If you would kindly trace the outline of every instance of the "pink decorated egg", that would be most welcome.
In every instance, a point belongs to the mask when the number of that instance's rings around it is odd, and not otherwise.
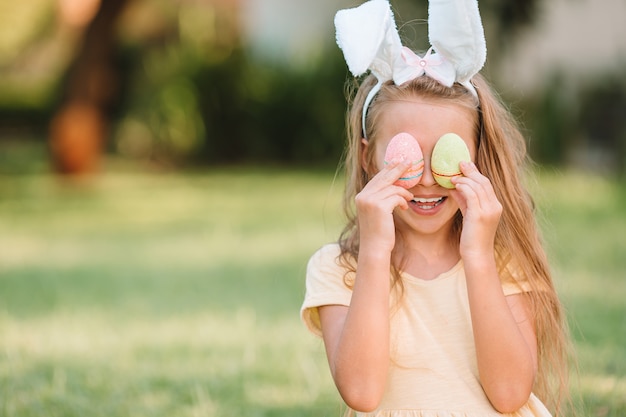
[[[394,136],[390,141],[386,149],[384,160],[384,164],[396,163],[405,160],[410,160],[412,165],[394,184],[407,189],[414,187],[421,179],[424,168],[424,163],[423,154],[417,140],[409,133],[402,132]]]

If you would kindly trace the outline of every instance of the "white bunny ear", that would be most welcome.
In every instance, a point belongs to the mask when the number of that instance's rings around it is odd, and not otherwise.
[[[447,86],[457,82],[463,85],[475,95],[476,91],[469,80],[480,71],[486,60],[486,45],[477,0],[429,0],[429,39],[436,52],[429,50],[423,58],[414,54],[402,54],[402,46],[390,5],[388,0],[370,0],[355,8],[342,10],[335,14],[336,39],[352,74],[358,76],[370,70],[376,77],[378,82],[369,92],[365,100],[362,113],[362,127],[364,137],[366,114],[370,103],[385,81],[393,80],[398,85],[425,74]]]
[[[368,69],[382,82],[392,79],[393,71],[393,64],[402,47],[390,6],[387,0],[371,0],[355,8],[338,11],[335,16],[336,38],[338,46],[342,49],[345,59],[352,74],[356,76],[365,73]]]
[[[456,81],[462,84],[467,85],[470,78],[480,71],[486,61],[486,42],[479,12],[477,0],[429,0],[429,18],[428,22],[429,32],[429,39],[436,51],[452,63],[456,70]]]

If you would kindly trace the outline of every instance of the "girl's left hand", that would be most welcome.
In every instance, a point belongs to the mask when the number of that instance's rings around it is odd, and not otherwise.
[[[461,162],[460,167],[464,176],[455,177],[451,180],[456,185],[456,190],[451,190],[451,194],[459,206],[463,217],[463,226],[460,243],[460,254],[464,260],[487,255],[493,256],[495,236],[502,212],[502,206],[496,196],[492,185],[489,179],[480,173],[473,162]]]

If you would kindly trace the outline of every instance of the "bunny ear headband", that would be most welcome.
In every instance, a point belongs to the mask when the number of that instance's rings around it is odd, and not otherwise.
[[[384,82],[391,80],[398,86],[425,74],[446,86],[451,86],[456,82],[461,84],[476,96],[476,91],[470,80],[484,65],[486,58],[486,45],[477,0],[429,0],[428,34],[431,47],[422,58],[402,45],[388,0],[371,0],[358,7],[338,11],[335,17],[336,37],[338,45],[342,50],[350,71],[355,76],[363,75],[368,69],[377,77],[377,83],[370,91],[365,101],[362,113],[362,126],[365,137],[365,116],[370,103]]]

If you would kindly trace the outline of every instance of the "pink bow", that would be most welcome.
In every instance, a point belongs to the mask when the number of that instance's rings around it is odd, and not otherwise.
[[[451,62],[448,61],[442,56],[433,52],[433,47],[429,48],[424,57],[421,57],[406,47],[402,47],[400,55],[396,60],[393,76],[394,84],[399,85],[412,80],[424,74],[449,87],[453,85],[456,77],[456,72]]]

